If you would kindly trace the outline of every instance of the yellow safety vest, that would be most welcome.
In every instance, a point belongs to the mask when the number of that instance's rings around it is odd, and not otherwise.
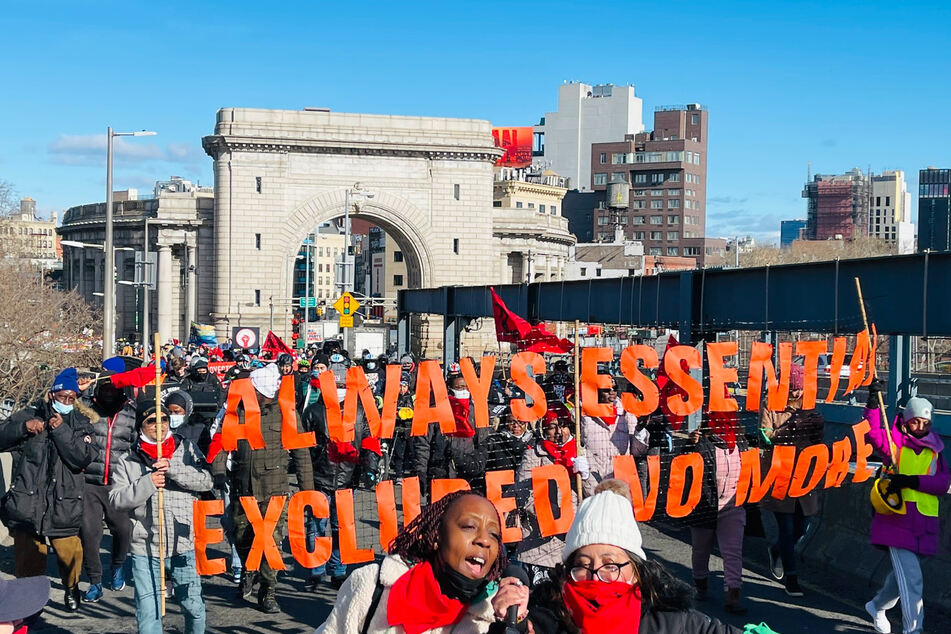
[[[936,468],[937,456],[931,449],[923,449],[920,454],[916,454],[912,449],[906,446],[900,450],[898,463],[899,467],[898,472],[905,475],[933,475]],[[901,490],[905,502],[915,502],[917,510],[923,515],[929,517],[938,517],[938,496],[926,493],[914,489],[906,488]]]

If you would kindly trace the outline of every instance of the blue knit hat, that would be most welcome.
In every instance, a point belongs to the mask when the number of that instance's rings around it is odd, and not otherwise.
[[[75,368],[70,367],[63,370],[56,376],[50,391],[54,392],[70,390],[78,394],[80,391],[78,383],[78,374]]]

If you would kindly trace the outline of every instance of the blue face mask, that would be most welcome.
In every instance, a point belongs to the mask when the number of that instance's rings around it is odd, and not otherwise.
[[[64,404],[54,399],[53,398],[52,405],[54,411],[62,415],[67,415],[72,412],[74,408],[74,404]]]

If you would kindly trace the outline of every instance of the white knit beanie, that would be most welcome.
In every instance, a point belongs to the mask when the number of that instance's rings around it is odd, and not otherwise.
[[[253,387],[266,398],[273,398],[278,390],[281,377],[280,372],[275,364],[268,364],[261,368],[252,371],[250,375]]]
[[[915,418],[920,418],[932,420],[933,408],[931,402],[924,398],[915,396],[908,400],[902,412],[902,422],[907,422]]]
[[[564,563],[579,548],[594,544],[605,544],[618,547],[636,555],[642,559],[647,559],[642,547],[642,538],[634,516],[632,504],[628,499],[610,491],[602,491],[582,501],[577,511],[573,522],[567,534],[562,557]]]

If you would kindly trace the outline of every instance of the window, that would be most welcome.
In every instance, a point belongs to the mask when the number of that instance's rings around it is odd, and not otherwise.
[[[616,183],[627,182],[627,172],[613,172],[611,175],[611,181],[609,182]]]
[[[496,201],[493,201],[493,207],[502,207],[502,201],[498,200],[494,200]]]
[[[643,216],[634,216],[632,220],[632,224],[637,225],[644,225],[646,221],[645,217]]]
[[[255,306],[260,306],[261,304],[261,292],[258,288],[254,292],[254,302]]]
[[[262,249],[261,248],[261,234],[256,232],[255,237],[255,248],[258,250]]]
[[[667,191],[667,195],[670,196],[678,196],[682,193],[680,189],[668,189]]]
[[[633,195],[636,196],[643,196],[646,194],[646,190],[640,189],[637,189],[633,190]]]
[[[403,286],[403,275],[394,275],[393,278],[393,285],[399,287],[399,286]]]
[[[597,218],[597,222],[598,226],[605,226],[609,224],[609,217],[607,216],[601,216]]]
[[[553,215],[557,215],[557,208],[555,205],[551,205],[550,208],[550,214]]]
[[[664,194],[664,190],[662,189],[655,189],[651,190],[651,195],[654,196],[663,196]]]
[[[460,200],[461,196],[461,185],[459,184],[454,184],[453,187],[453,195],[455,200]]]
[[[523,208],[523,203],[519,201],[517,201],[515,205],[516,205],[516,208]]]
[[[546,205],[542,204],[540,204],[539,207],[539,212],[542,213],[546,213]]]
[[[662,255],[662,249],[659,247],[651,247],[649,250],[649,254],[653,256],[658,256]]]
[[[637,183],[642,184],[647,183],[647,174],[639,173],[634,175],[634,182]]]
[[[607,173],[594,173],[594,185],[605,185],[607,182]]]
[[[403,262],[403,255],[401,251],[397,250],[396,249],[393,253],[393,261],[396,262]]]
[[[651,200],[651,208],[654,209],[663,209],[663,200],[661,199],[654,199],[656,200]]]
[[[260,176],[255,178],[256,184],[256,192],[258,193],[262,193],[262,176],[261,178]]]
[[[669,215],[668,218],[668,224],[675,225],[681,224],[680,223],[680,217],[677,215]]]
[[[881,206],[881,196],[877,196],[876,199],[875,206]]]
[[[654,215],[650,217],[650,224],[655,225],[662,225],[663,223],[663,216],[659,215]]]
[[[668,176],[668,181],[671,182],[681,182],[681,177],[680,173],[670,173]]]
[[[644,240],[646,235],[645,232],[641,231],[635,231],[634,234],[634,238],[637,240]]]
[[[680,206],[680,200],[678,199],[669,199],[668,202],[668,208],[671,209],[679,208]]]
[[[636,201],[632,201],[631,206],[632,209],[642,209],[646,208],[646,201],[642,200],[634,200]]]
[[[535,203],[531,202],[529,202],[527,206],[528,206],[529,209],[534,209],[535,207]]]
[[[701,153],[698,152],[694,153],[694,159],[693,163],[697,165],[700,165],[700,154]]]
[[[683,254],[686,256],[700,256],[700,247],[684,247]]]
[[[456,254],[460,253],[459,252],[459,239],[454,237],[453,242],[453,252]]]
[[[890,196],[886,196],[885,201],[885,205],[886,207],[890,206]]]
[[[606,164],[607,160],[607,154],[605,153],[600,153],[600,164]]]
[[[697,125],[699,121],[699,115],[697,114],[692,114],[691,117],[691,125]]]
[[[663,232],[661,231],[654,231],[650,232],[650,239],[653,240],[659,241],[663,239]]]
[[[664,181],[664,174],[662,173],[655,173],[651,174],[651,182],[656,184],[663,183]]]
[[[587,271],[586,267],[582,267],[581,266],[580,271],[581,276],[585,276]]]
[[[675,241],[679,240],[679,232],[677,231],[668,231],[667,234],[667,240],[670,241]]]
[[[667,247],[667,255],[670,256],[678,256],[678,248],[676,247]]]

